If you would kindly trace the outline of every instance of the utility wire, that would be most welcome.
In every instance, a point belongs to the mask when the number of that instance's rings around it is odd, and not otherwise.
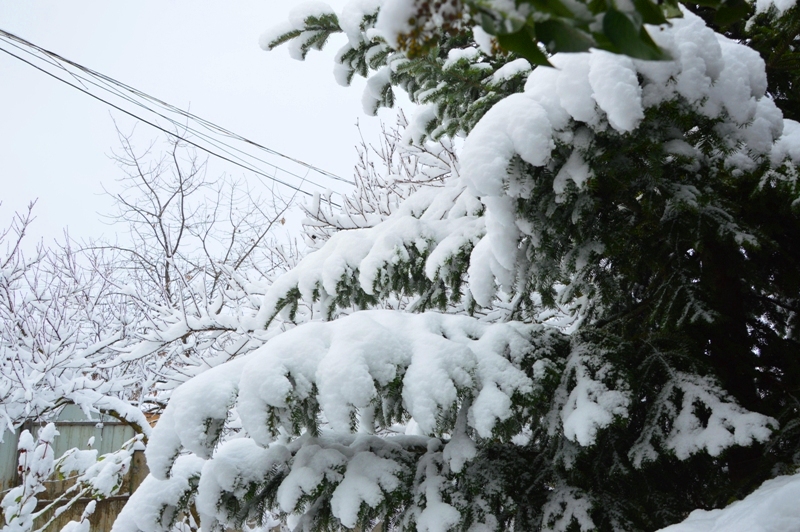
[[[59,69],[64,70],[86,89],[81,92],[86,92],[87,88],[83,81],[87,81],[86,82],[142,108],[172,123],[176,128],[176,130],[182,129],[186,131],[190,131],[195,136],[202,137],[204,141],[221,150],[228,154],[228,157],[223,157],[219,154],[209,150],[195,142],[190,143],[212,154],[234,163],[231,159],[238,159],[242,164],[238,164],[251,171],[259,172],[255,167],[251,165],[243,158],[232,152],[237,152],[263,163],[273,167],[276,170],[280,170],[299,179],[322,188],[323,186],[308,179],[307,175],[301,176],[289,171],[274,164],[259,158],[251,154],[217,140],[202,132],[197,130],[189,125],[180,123],[174,119],[159,112],[145,105],[116,88],[113,84],[118,82],[101,74],[92,72],[91,76],[100,77],[100,81],[106,86],[99,84],[96,81],[71,72],[63,67],[58,59],[47,56],[44,59],[27,49],[7,40],[3,40],[2,31],[0,29],[0,41],[4,41],[22,51]],[[173,112],[178,113],[184,116],[188,114],[161,101],[149,96],[145,93],[141,93],[145,99],[157,100],[164,107]],[[314,169],[318,172],[324,172],[325,177],[332,177],[334,175],[300,161],[297,164],[302,164],[310,169]],[[196,120],[215,128],[223,129],[199,117],[195,117]],[[46,72],[57,79],[81,91],[81,89],[70,82]],[[137,115],[123,110],[123,111],[144,121],[149,124],[153,125],[151,122]],[[247,140],[240,136],[230,133],[229,137]],[[91,95],[107,104],[114,105],[101,98]],[[9,53],[8,50],[2,50],[21,60],[16,54]],[[294,161],[299,161],[277,153],[276,152],[274,153]],[[169,134],[177,136],[175,132],[170,131]],[[35,49],[37,49],[35,45],[30,45]],[[109,83],[102,80],[109,79]],[[131,92],[137,90],[131,88]],[[338,179],[346,182],[348,181],[338,178]],[[29,60],[24,62],[30,64]],[[160,126],[160,130],[165,131]],[[288,184],[281,182],[283,184],[288,186]],[[275,150],[269,150],[271,153]],[[117,105],[113,107],[119,108]],[[60,59],[65,60],[59,56]],[[254,143],[251,144],[258,146]]]
[[[188,119],[198,124],[210,132],[243,142],[267,153],[281,157],[329,178],[352,184],[354,183],[319,168],[266,147],[193,114],[182,110],[114,79],[78,64],[6,31],[0,29],[0,41],[12,46],[18,50],[68,74],[76,83],[64,79],[7,49],[0,47],[1,51],[105,104],[149,125],[169,135],[178,137],[183,141],[201,150],[289,188],[307,195],[312,195],[299,187],[278,179],[276,175],[269,175],[248,162],[238,153],[258,161],[299,179],[322,188],[320,184],[308,180],[307,176],[301,176],[212,137],[188,124]],[[227,155],[224,155],[166,129],[158,124],[92,93],[87,84],[107,92],[170,122],[176,128],[191,132]],[[187,119],[187,125],[183,124],[137,100],[134,95]],[[65,63],[75,68],[87,76],[75,73],[64,67]],[[32,50],[42,53],[45,57],[35,54]],[[335,202],[330,203],[339,208]]]
[[[203,125],[210,130],[236,140],[246,143],[266,152],[283,158],[305,167],[327,177],[350,184],[355,184],[354,182],[303,161],[281,153],[230,131],[223,127],[181,109],[106,75],[79,64],[11,33],[0,29],[1,35],[26,47],[37,51],[50,58],[52,64],[72,75],[61,63],[65,63],[91,76],[102,80],[149,101],[191,120]]]
[[[29,61],[7,50],[0,47],[1,51],[64,83],[117,110],[149,125],[169,135],[177,137],[188,144],[193,146],[219,158],[241,167],[247,170],[263,176],[296,191],[310,196],[312,194],[295,186],[280,180],[275,177],[219,154],[184,137],[180,137],[173,132],[166,129],[157,124],[136,115],[76,85],[71,84],[63,79],[43,69]]]

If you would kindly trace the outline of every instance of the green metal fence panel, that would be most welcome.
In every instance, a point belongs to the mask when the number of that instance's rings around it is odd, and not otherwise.
[[[16,484],[17,470],[17,457],[18,433],[5,430],[0,435],[3,439],[0,443],[0,493],[7,491]]]
[[[58,458],[69,449],[76,447],[83,450],[96,448],[99,456],[119,450],[124,444],[136,435],[131,427],[108,416],[95,415],[93,419],[88,419],[78,407],[68,406],[60,413],[58,419],[54,422],[59,433],[54,442],[54,456]],[[148,473],[143,453],[138,452],[134,454],[130,472],[121,489],[117,495],[99,503],[94,515],[90,519],[92,532],[107,532],[127,499]],[[0,500],[4,493],[19,483],[17,471],[19,433],[27,429],[36,437],[46,423],[29,422],[13,433],[7,430],[2,434],[3,440],[0,444]],[[69,521],[79,519],[84,508],[89,499],[81,499],[73,508],[61,515],[47,528],[47,532],[55,532]],[[53,480],[47,483],[47,490],[37,496],[41,505],[57,497],[67,489],[74,482]],[[39,527],[51,516],[45,515],[37,521]]]

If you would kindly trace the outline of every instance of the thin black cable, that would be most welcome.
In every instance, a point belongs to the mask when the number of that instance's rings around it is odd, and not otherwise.
[[[20,42],[41,52],[55,61],[62,61],[90,75],[122,88],[127,91],[168,109],[187,118],[191,118],[211,130],[229,137],[252,145],[262,150],[294,162],[328,177],[350,184],[354,183],[329,172],[266,147],[195,115],[174,106],[115,79],[74,62],[59,55],[23,39],[13,34],[0,30],[0,34]],[[143,105],[119,93],[116,93],[121,97],[125,98],[141,107]],[[60,68],[64,69],[63,65],[50,63]],[[259,159],[245,152],[241,152],[254,158]],[[144,107],[154,113],[152,109]],[[266,164],[273,164],[262,160]],[[67,71],[70,75],[74,76],[71,72]],[[174,120],[164,117],[169,120],[174,122]]]
[[[232,132],[223,127],[174,106],[115,79],[63,57],[58,54],[28,41],[16,35],[0,29],[0,34],[6,37],[38,51],[57,61],[66,63],[88,74],[120,87],[127,91],[170,110],[185,117],[190,118],[211,130],[229,137],[251,145],[266,152],[294,162],[332,179],[338,180],[354,186],[354,182],[300,160],[276,151],[240,135]],[[250,156],[257,159],[255,156]]]
[[[327,188],[305,176],[299,175],[230,145],[215,139],[187,124],[183,124],[168,116],[162,114],[120,91],[113,86],[105,87],[92,80],[71,72],[58,63],[52,58],[47,57],[43,58],[27,49],[9,41],[0,34],[0,41],[5,42],[23,52],[67,73],[84,87],[83,81],[125,100],[168,121],[179,130],[189,131],[214,147],[221,150],[233,159],[237,159],[251,171],[255,171],[253,166],[243,158],[234,154],[230,150],[235,151],[278,170],[323,189]],[[207,150],[203,150],[216,156],[219,154]],[[67,82],[71,86],[75,86]]]
[[[275,182],[308,196],[313,196],[313,194],[300,188],[285,182],[275,177],[219,154],[204,147],[190,140],[164,128],[157,124],[136,115],[78,86],[72,84],[65,80],[21,57],[1,47],[1,51],[21,61],[51,77],[129,116],[145,123],[171,136],[178,138],[184,142],[230,163],[267,178]],[[340,208],[340,205],[330,200],[327,200],[335,207]]]

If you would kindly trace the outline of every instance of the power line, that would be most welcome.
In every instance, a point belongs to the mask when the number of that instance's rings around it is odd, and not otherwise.
[[[181,137],[157,124],[147,120],[108,101],[62,79],[19,56],[0,47],[0,51],[5,53],[60,81],[117,110],[149,125],[169,135],[178,137],[182,141],[214,156],[250,171],[268,178],[276,182],[306,195],[312,195],[311,193],[276,178],[267,174],[212,151],[184,137]]]
[[[65,63],[89,75],[153,103],[170,111],[192,120],[202,125],[208,129],[233,139],[246,143],[266,152],[280,157],[305,167],[327,177],[353,185],[355,183],[325,170],[262,145],[203,118],[181,109],[115,79],[73,61],[11,33],[0,29],[0,35],[41,53],[51,59],[50,64],[65,71],[73,77],[77,77],[60,63]],[[117,95],[127,99],[133,103],[141,106],[141,104],[117,92]],[[109,89],[94,84],[100,88],[108,91]],[[145,108],[155,113],[151,108]],[[267,164],[273,164],[263,161]]]
[[[65,84],[125,114],[143,122],[169,135],[174,136],[191,145],[214,156],[304,194],[312,195],[299,187],[305,182],[323,188],[320,184],[287,170],[216,138],[188,124],[194,123],[213,134],[242,142],[266,153],[280,157],[302,166],[323,176],[350,184],[354,183],[322,169],[276,151],[244,137],[193,114],[183,110],[110,77],[83,66],[4,30],[0,29],[0,40],[22,52],[68,74],[74,82],[59,76],[10,50],[0,47],[0,51],[23,62]],[[176,131],[169,131],[156,122],[145,118],[134,112],[123,108],[92,92],[89,85],[135,105],[169,122],[175,127]],[[244,159],[246,157],[265,164],[301,180],[300,185],[292,185],[260,170]],[[177,130],[184,130],[212,145],[216,151],[179,135]],[[173,113],[185,118],[187,122],[183,124],[164,113]],[[157,111],[137,98],[161,108],[162,112]],[[65,64],[76,69],[80,72],[72,72]],[[34,50],[45,56],[37,55]]]
[[[249,171],[258,171],[240,156],[231,152],[236,152],[322,188],[323,186],[310,180],[305,176],[300,176],[296,174],[235,147],[217,140],[205,133],[194,128],[188,124],[183,124],[168,116],[153,109],[118,89],[117,86],[134,95],[139,95],[144,99],[153,102],[169,111],[194,120],[213,132],[238,140],[241,140],[271,154],[275,154],[302,165],[322,175],[346,182],[352,183],[328,172],[260,145],[201,118],[186,112],[104,75],[75,63],[15,36],[16,39],[21,39],[27,48],[19,46],[14,42],[9,42],[7,36],[5,42],[32,56],[66,72],[81,85],[80,87],[47,71],[45,73],[112,106],[107,100],[90,93],[84,81],[148,111],[170,122],[178,130],[182,129],[190,132],[228,154],[227,158],[194,142],[192,144],[210,153],[235,163],[232,159],[238,159]],[[99,82],[69,71],[62,65],[61,61],[71,63],[81,70],[87,72],[89,76],[96,78]],[[125,112],[152,125],[153,123],[134,113],[123,110]],[[29,48],[45,53],[45,59],[31,52]],[[30,64],[32,64],[7,50],[2,50],[11,55]],[[3,33],[8,34],[0,29],[0,41]],[[175,132],[169,130],[169,134],[177,136]],[[163,131],[163,127],[156,126]],[[35,65],[31,65],[43,71]]]

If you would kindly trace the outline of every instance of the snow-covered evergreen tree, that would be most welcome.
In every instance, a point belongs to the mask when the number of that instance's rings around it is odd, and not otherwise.
[[[370,223],[341,228],[267,289],[256,318],[264,329],[277,317],[298,323],[251,353],[202,373],[175,390],[146,451],[152,475],[118,520],[115,532],[168,530],[182,509],[194,504],[206,531],[282,519],[297,531],[383,526],[385,530],[652,530],[680,521],[692,510],[720,507],[755,490],[765,480],[798,467],[798,287],[800,123],[785,119],[769,93],[764,61],[755,50],[716,33],[688,9],[668,25],[646,27],[649,40],[671,60],[646,61],[598,50],[549,56],[552,67],[535,68],[502,48],[504,40],[450,26],[446,16],[425,29],[436,37],[412,57],[393,48],[382,23],[401,2],[353,1],[339,14],[319,4],[297,9],[287,26],[261,39],[266,48],[288,42],[299,58],[324,44],[331,33],[343,30],[349,40],[337,56],[337,79],[347,84],[355,73],[368,76],[365,109],[392,104],[394,87],[404,88],[420,107],[404,137],[418,147],[434,139],[466,136],[459,157],[441,186],[422,186]],[[749,30],[794,11],[758,7],[768,19],[753,18]],[[410,300],[409,305],[381,306],[391,300]]]

